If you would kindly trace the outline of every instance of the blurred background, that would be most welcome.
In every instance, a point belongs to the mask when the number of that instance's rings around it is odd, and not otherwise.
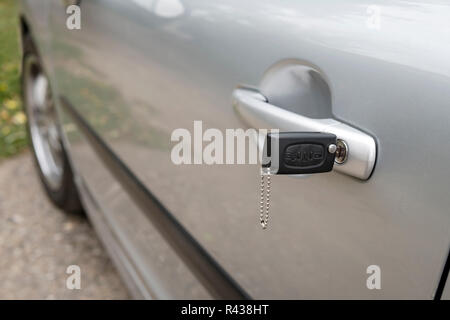
[[[0,0],[0,79],[0,124],[1,128],[0,135],[0,157],[3,159],[17,154],[24,150],[27,144],[27,137],[24,124],[26,120],[25,115],[22,109],[20,98],[20,64],[18,27],[16,1],[14,0]]]
[[[79,215],[71,215],[61,212],[48,201],[38,180],[31,154],[27,149],[28,141],[25,127],[26,117],[22,109],[20,82],[20,50],[16,0],[0,0],[0,299],[125,299],[129,296],[108,256],[85,216]],[[66,270],[69,265],[78,265],[81,270],[81,290],[69,290],[66,286]]]

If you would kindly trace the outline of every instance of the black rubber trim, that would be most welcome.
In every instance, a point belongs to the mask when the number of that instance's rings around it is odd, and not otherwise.
[[[60,96],[61,106],[71,115],[73,119],[85,136],[103,163],[115,177],[127,193],[147,216],[167,242],[183,261],[200,282],[212,296],[217,299],[252,299],[238,284],[208,253],[161,203],[127,167],[103,141],[83,118],[75,109],[65,97]]]
[[[450,249],[447,258],[441,277],[439,284],[436,291],[434,299],[436,300],[440,300],[442,296],[443,292],[445,288],[449,273],[450,269]],[[447,284],[450,286],[450,283]]]

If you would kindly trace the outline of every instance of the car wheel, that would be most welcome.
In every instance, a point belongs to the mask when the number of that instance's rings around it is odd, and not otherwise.
[[[62,142],[61,130],[56,111],[54,100],[48,79],[31,39],[29,36],[25,36],[23,43],[22,82],[23,105],[27,116],[27,129],[35,161],[40,179],[51,201],[57,206],[68,212],[82,212],[81,202],[74,181],[73,171],[70,166],[67,155]]]

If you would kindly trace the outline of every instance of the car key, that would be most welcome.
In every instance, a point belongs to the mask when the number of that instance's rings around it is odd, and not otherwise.
[[[337,149],[337,139],[335,135],[329,133],[313,132],[277,132],[267,134],[264,146],[261,171],[260,200],[260,223],[263,229],[267,228],[269,218],[271,175],[285,175],[310,174],[328,172],[332,170],[335,160]]]

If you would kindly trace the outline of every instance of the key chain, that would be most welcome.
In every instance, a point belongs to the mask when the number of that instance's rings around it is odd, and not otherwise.
[[[264,231],[267,227],[269,218],[270,200],[270,189],[271,181],[270,172],[270,168],[261,168],[260,177],[261,175],[260,196],[260,223]],[[267,177],[267,189],[265,182]]]

